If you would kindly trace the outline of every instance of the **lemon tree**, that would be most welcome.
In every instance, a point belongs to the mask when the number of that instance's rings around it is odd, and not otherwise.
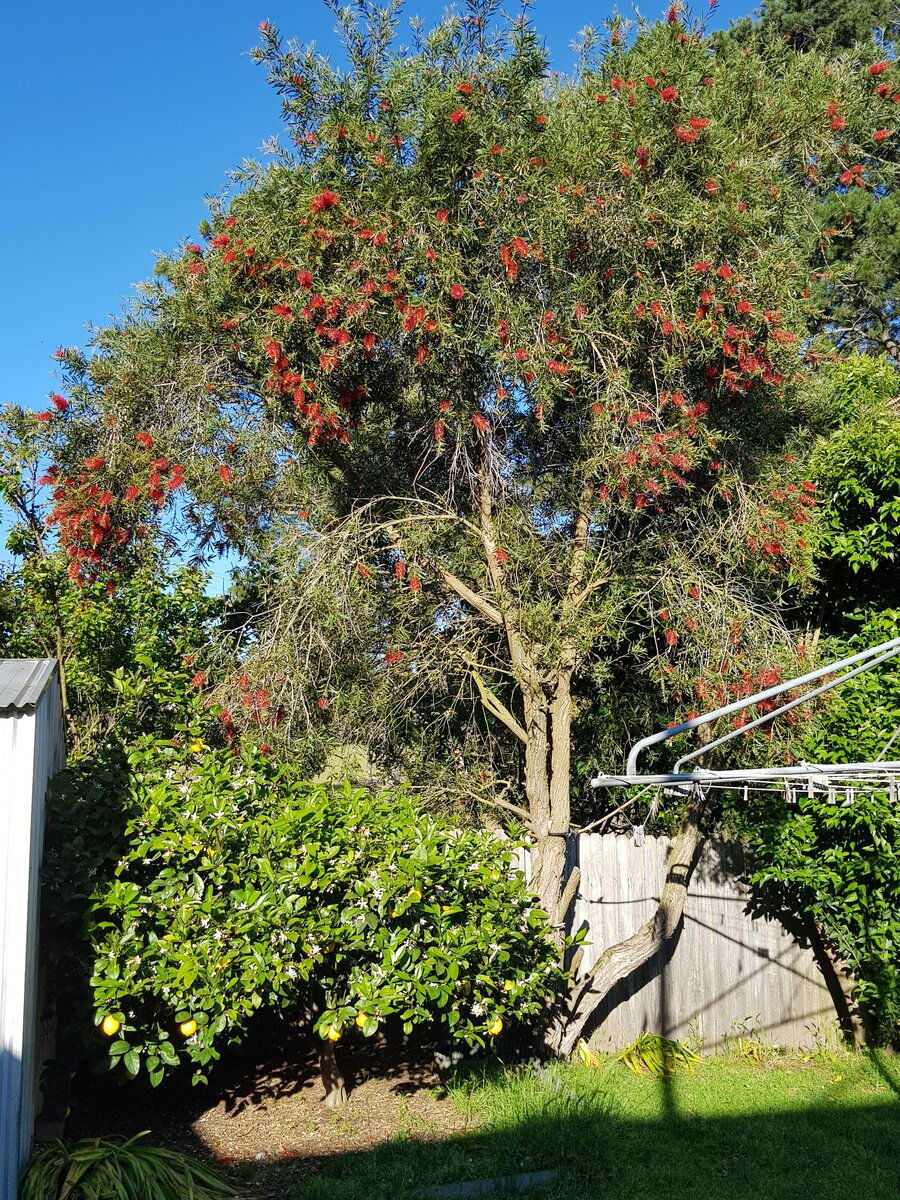
[[[376,795],[347,786],[335,793],[305,782],[252,745],[212,750],[197,738],[181,744],[149,738],[131,750],[128,775],[130,819],[125,832],[127,848],[110,881],[95,894],[93,937],[95,1022],[110,1038],[109,1055],[133,1075],[144,1067],[155,1084],[182,1061],[192,1062],[198,1081],[226,1043],[240,1039],[258,1010],[274,1007],[299,1016],[313,993],[318,1000],[314,1031],[325,1042],[374,1034],[385,1017],[398,1016],[407,1032],[420,1023],[437,1020],[452,1036],[481,1045],[513,1020],[540,1015],[560,976],[546,919],[511,862],[513,843],[482,830],[457,827],[428,815],[404,791]]]

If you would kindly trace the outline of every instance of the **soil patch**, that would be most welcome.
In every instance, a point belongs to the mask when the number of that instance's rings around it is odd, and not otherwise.
[[[348,1103],[337,1110],[326,1108],[315,1055],[304,1041],[275,1020],[241,1046],[224,1050],[224,1061],[214,1066],[207,1085],[192,1086],[188,1073],[176,1073],[154,1090],[142,1076],[130,1081],[121,1071],[83,1072],[75,1082],[66,1139],[151,1132],[148,1139],[236,1170],[244,1164],[282,1164],[293,1175],[316,1174],[324,1161],[336,1155],[364,1151],[386,1141],[406,1137],[429,1141],[467,1130],[466,1119],[444,1090],[434,1069],[432,1048],[426,1043],[392,1036],[350,1040],[337,1049],[340,1064],[351,1090]],[[260,1195],[278,1195],[286,1181],[283,1177],[271,1193],[254,1189]],[[252,1177],[261,1186],[270,1173],[253,1170]]]

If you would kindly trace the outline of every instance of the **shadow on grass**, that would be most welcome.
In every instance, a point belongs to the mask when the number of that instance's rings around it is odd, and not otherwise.
[[[228,1169],[228,1177],[249,1197],[270,1200],[403,1200],[422,1187],[551,1170],[559,1173],[549,1187],[516,1195],[556,1200],[794,1200],[897,1200],[900,1195],[900,1066],[894,1057],[870,1051],[864,1058],[828,1065],[789,1063],[770,1074],[762,1066],[709,1061],[704,1068],[658,1082],[632,1076],[617,1064],[595,1071],[558,1067],[538,1072],[477,1069],[453,1088],[453,1102],[467,1131],[439,1139],[403,1134],[363,1151],[329,1153],[320,1143],[296,1143],[304,1149],[293,1159],[242,1162]],[[212,1152],[192,1126],[199,1111],[215,1102],[234,1113],[260,1093],[262,1108],[303,1079],[291,1046],[282,1043],[277,1057],[270,1042],[266,1070],[261,1072],[252,1044],[215,1071],[209,1088],[191,1089],[184,1079],[152,1092],[134,1083],[110,1093],[109,1082],[90,1100],[83,1095],[82,1131],[124,1132],[153,1128],[153,1138],[209,1160]],[[424,1085],[427,1071],[420,1055],[407,1047],[392,1060],[357,1058],[357,1071],[387,1076],[396,1092]],[[862,1087],[865,1095],[843,1090]]]
[[[559,1172],[554,1182],[537,1190],[495,1191],[492,1196],[516,1195],[571,1200],[768,1200],[896,1200],[900,1193],[900,1105],[893,1099],[859,1105],[817,1104],[801,1109],[756,1112],[744,1116],[710,1117],[677,1110],[677,1087],[659,1088],[658,1117],[642,1120],[617,1112],[601,1090],[576,1093],[559,1079],[556,1087],[536,1084],[524,1101],[530,1112],[518,1111],[524,1102],[521,1092],[506,1112],[500,1098],[487,1127],[439,1141],[398,1138],[366,1152],[344,1153],[312,1162],[245,1164],[234,1171],[235,1181],[253,1196],[302,1200],[401,1200],[423,1187],[551,1170]]]

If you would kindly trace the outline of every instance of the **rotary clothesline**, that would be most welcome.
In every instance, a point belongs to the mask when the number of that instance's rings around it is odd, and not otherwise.
[[[783,788],[787,802],[793,805],[804,790],[809,798],[823,793],[829,803],[851,803],[859,792],[886,792],[895,804],[900,796],[900,761],[874,761],[835,764],[805,763],[764,767],[712,770],[700,767],[684,771],[687,763],[744,734],[868,670],[900,655],[900,638],[896,638],[648,736],[635,743],[629,753],[624,774],[599,773],[589,781],[592,788],[642,788],[658,793],[643,824],[632,826],[636,845],[643,844],[644,825],[654,817],[662,793],[688,794],[694,790],[723,789],[742,792],[745,800],[752,794]],[[679,758],[670,773],[640,774],[637,770],[637,759],[643,750],[784,693],[841,672],[845,672],[713,740]],[[881,753],[886,753],[900,733],[898,729]],[[617,811],[624,811],[631,804],[627,802]]]

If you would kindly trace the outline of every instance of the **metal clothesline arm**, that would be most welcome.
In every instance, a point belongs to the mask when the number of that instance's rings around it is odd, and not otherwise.
[[[837,679],[829,681],[795,699],[764,714],[750,722],[728,732],[717,739],[681,757],[674,765],[673,772],[678,773],[685,763],[700,756],[734,738],[741,736],[810,700],[832,688],[837,687],[857,675],[897,655],[900,649],[895,649],[857,667]]]
[[[640,740],[633,745],[628,755],[625,776],[636,776],[637,759],[642,750],[665,741],[682,733],[689,732],[721,717],[740,711],[757,703],[839,671],[877,655],[881,656],[879,662],[900,653],[900,636],[879,645],[802,675],[741,700],[736,701],[715,710],[653,734]],[[867,666],[876,665],[870,661]]]
[[[880,786],[885,778],[900,777],[900,761],[876,762],[867,761],[862,763],[820,764],[803,763],[799,765],[743,769],[711,770],[700,768],[693,772],[671,773],[652,775],[609,775],[601,773],[590,779],[593,788],[641,785],[660,786],[692,784],[709,785],[738,785],[748,782],[768,783],[796,779],[802,781],[821,779],[826,782],[836,779],[846,779],[848,784],[857,783],[861,785],[872,781],[872,776],[877,776],[876,781]]]

